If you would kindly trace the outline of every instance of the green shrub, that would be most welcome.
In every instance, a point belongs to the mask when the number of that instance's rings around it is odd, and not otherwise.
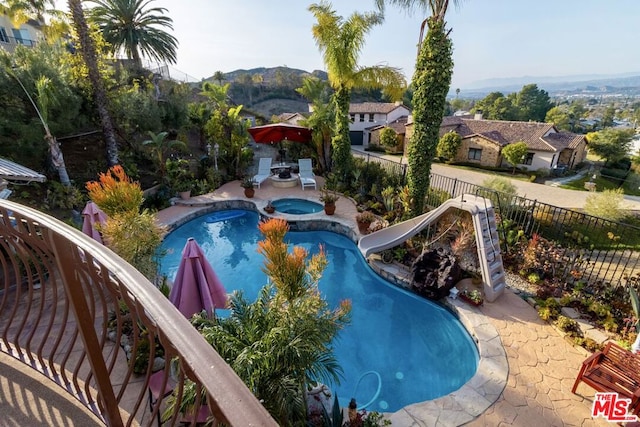
[[[517,188],[507,179],[499,177],[492,177],[483,181],[482,186],[484,190],[479,191],[479,195],[490,199],[493,205],[503,207],[511,205],[513,197],[517,195]]]
[[[565,332],[570,333],[576,333],[581,332],[578,323],[574,320],[565,316],[561,315],[555,320],[554,324],[560,329]]]
[[[626,215],[622,205],[624,200],[622,189],[617,189],[615,190],[605,190],[601,193],[593,193],[587,197],[584,208],[585,212],[590,215],[599,217],[613,221],[621,221]]]

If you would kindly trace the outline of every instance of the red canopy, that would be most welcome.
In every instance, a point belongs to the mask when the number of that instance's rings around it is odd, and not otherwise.
[[[255,126],[248,129],[255,142],[260,143],[278,143],[283,141],[306,142],[310,142],[312,133],[310,128],[286,123],[276,123],[260,126]]]

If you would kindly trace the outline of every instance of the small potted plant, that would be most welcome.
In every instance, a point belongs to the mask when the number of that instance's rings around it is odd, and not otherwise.
[[[189,199],[194,183],[195,178],[193,172],[191,172],[189,162],[184,159],[179,159],[175,160],[169,159],[166,163],[168,183],[172,190],[179,194],[182,199]]]
[[[324,188],[321,190],[320,201],[324,203],[324,210],[327,215],[333,215],[335,212],[335,207],[336,209],[335,203],[339,198],[338,194],[334,191]]]
[[[356,214],[356,220],[359,230],[361,234],[369,234],[369,228],[371,224],[376,218],[372,212],[368,211],[364,211]]]
[[[480,306],[483,302],[483,298],[482,294],[479,290],[475,289],[471,290],[466,289],[459,294],[460,298],[464,300],[468,303],[475,306]]]
[[[241,186],[242,188],[243,186],[244,190],[245,197],[250,198],[254,196],[255,192],[254,185],[252,177],[248,176],[245,176],[241,181]]]
[[[275,212],[275,207],[272,203],[270,199],[265,206],[264,209],[267,213],[271,214]]]

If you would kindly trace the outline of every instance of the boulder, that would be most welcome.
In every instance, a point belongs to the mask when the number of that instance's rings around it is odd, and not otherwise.
[[[413,281],[412,288],[415,292],[430,299],[438,300],[447,296],[449,292],[461,278],[461,269],[453,254],[443,248],[425,250],[414,262],[412,266]]]

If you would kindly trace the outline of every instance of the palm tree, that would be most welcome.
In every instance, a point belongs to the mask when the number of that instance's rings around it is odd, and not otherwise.
[[[312,129],[312,140],[316,148],[318,164],[322,171],[331,171],[331,134],[335,117],[330,98],[329,88],[326,82],[315,77],[306,77],[303,81],[303,86],[295,90],[310,102],[312,112],[310,116],[300,123]]]
[[[35,101],[18,76],[8,64],[4,64],[4,70],[12,77],[13,77],[23,90],[35,110],[42,125],[45,133],[44,138],[47,143],[52,163],[58,172],[60,182],[65,186],[71,186],[71,184],[67,171],[62,151],[56,138],[51,133],[48,123],[48,117],[49,107],[56,102],[51,80],[44,76],[40,76],[35,82],[36,92],[37,96]]]
[[[333,101],[335,105],[335,127],[332,141],[333,153],[333,165],[338,176],[343,182],[347,182],[347,177],[351,170],[352,160],[349,133],[349,107],[352,88],[375,88],[382,89],[394,99],[400,99],[406,85],[405,79],[397,68],[385,66],[359,67],[357,63],[363,46],[365,36],[374,26],[383,23],[383,14],[370,12],[362,14],[355,12],[345,21],[332,10],[329,3],[323,1],[318,4],[312,4],[309,8],[318,22],[312,26],[313,36],[322,54],[331,87],[335,90]]]
[[[123,49],[128,58],[133,60],[137,67],[141,67],[141,56],[153,58],[158,61],[173,63],[177,61],[176,53],[178,42],[176,38],[167,32],[163,28],[173,29],[172,19],[164,15],[168,9],[161,7],[146,8],[155,0],[91,0],[98,5],[91,10],[91,19],[96,22],[102,31],[105,41],[111,44],[114,53]]]
[[[166,174],[166,163],[170,150],[177,149],[187,151],[187,146],[184,142],[177,140],[171,140],[167,139],[168,135],[168,132],[161,132],[157,134],[150,131],[148,133],[150,139],[143,141],[142,145],[149,146],[155,164],[158,169],[158,173],[162,179]]]
[[[407,176],[410,193],[413,201],[412,208],[414,216],[422,213],[425,199],[430,183],[430,173],[432,161],[436,154],[440,127],[444,113],[444,109],[453,71],[452,44],[444,19],[450,3],[450,0],[386,0],[386,2],[411,11],[416,8],[421,9],[430,14],[422,23],[420,31],[416,67],[412,81],[412,86],[415,90],[413,96],[413,108],[414,132],[411,138],[408,153],[409,172]],[[377,0],[378,6],[383,9],[385,0]],[[425,25],[427,29],[426,38],[423,39]],[[459,2],[453,0],[454,5]]]
[[[225,79],[225,74],[221,71],[216,71],[213,76],[212,79],[218,82],[219,85],[222,86],[222,83]]]
[[[89,79],[93,89],[94,100],[101,122],[106,145],[107,158],[107,162],[110,167],[118,164],[118,149],[111,117],[109,113],[106,93],[101,75],[98,66],[95,44],[90,34],[82,5],[82,0],[68,0],[68,6],[72,16],[73,24],[79,40],[81,53],[88,70]]]

